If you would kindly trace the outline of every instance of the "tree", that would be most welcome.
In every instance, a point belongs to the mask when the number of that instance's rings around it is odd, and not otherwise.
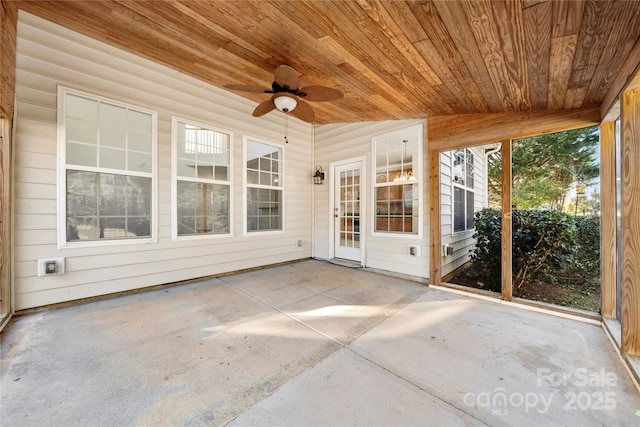
[[[580,179],[588,187],[599,175],[599,165],[595,156],[599,141],[598,127],[584,128],[523,138],[512,141],[512,172],[513,180],[512,197],[513,205],[518,209],[528,209],[542,207],[555,210],[562,210],[567,196],[574,184]],[[491,203],[496,203],[501,187],[501,156],[499,152],[488,156],[488,173]]]

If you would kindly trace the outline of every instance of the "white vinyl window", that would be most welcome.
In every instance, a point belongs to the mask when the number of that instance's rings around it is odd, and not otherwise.
[[[110,100],[60,87],[58,92],[60,169],[60,247],[79,242],[95,242],[152,239],[154,225],[154,208],[155,199],[154,182],[156,158],[156,113]]]
[[[453,184],[453,212],[454,232],[469,230],[474,228],[474,205],[475,201],[474,182],[474,156],[470,149],[457,149],[452,152],[453,156],[453,174],[452,178]]]
[[[172,141],[173,146],[174,204],[173,227],[174,237],[212,235],[231,235],[231,146],[232,136],[230,132],[217,130],[210,127],[179,119],[173,117],[172,122],[173,136]]]
[[[283,177],[284,163],[283,148],[278,146],[256,141],[251,139],[245,139],[245,177],[246,203],[245,207],[246,213],[246,232],[248,233],[283,230]]]
[[[413,128],[405,131],[373,138],[373,147],[375,162],[374,197],[375,217],[374,231],[378,233],[396,233],[412,235],[420,235],[420,210],[422,138],[419,129]]]

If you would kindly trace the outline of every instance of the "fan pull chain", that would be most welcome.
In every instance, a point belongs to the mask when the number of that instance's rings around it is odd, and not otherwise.
[[[289,113],[285,112],[285,135],[284,137],[285,143],[288,143],[288,136],[287,138],[288,130],[288,114]]]

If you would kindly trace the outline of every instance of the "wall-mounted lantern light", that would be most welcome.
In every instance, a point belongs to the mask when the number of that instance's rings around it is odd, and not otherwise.
[[[325,175],[321,166],[317,165],[315,170],[315,174],[313,176],[314,180],[314,184],[322,184],[325,177]]]

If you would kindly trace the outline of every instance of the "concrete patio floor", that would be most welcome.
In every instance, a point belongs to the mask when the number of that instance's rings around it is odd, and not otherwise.
[[[414,282],[311,260],[88,303],[17,316],[1,334],[1,426],[188,426],[209,425],[254,426],[447,425],[608,425],[640,425],[640,396],[601,326],[428,287]]]

